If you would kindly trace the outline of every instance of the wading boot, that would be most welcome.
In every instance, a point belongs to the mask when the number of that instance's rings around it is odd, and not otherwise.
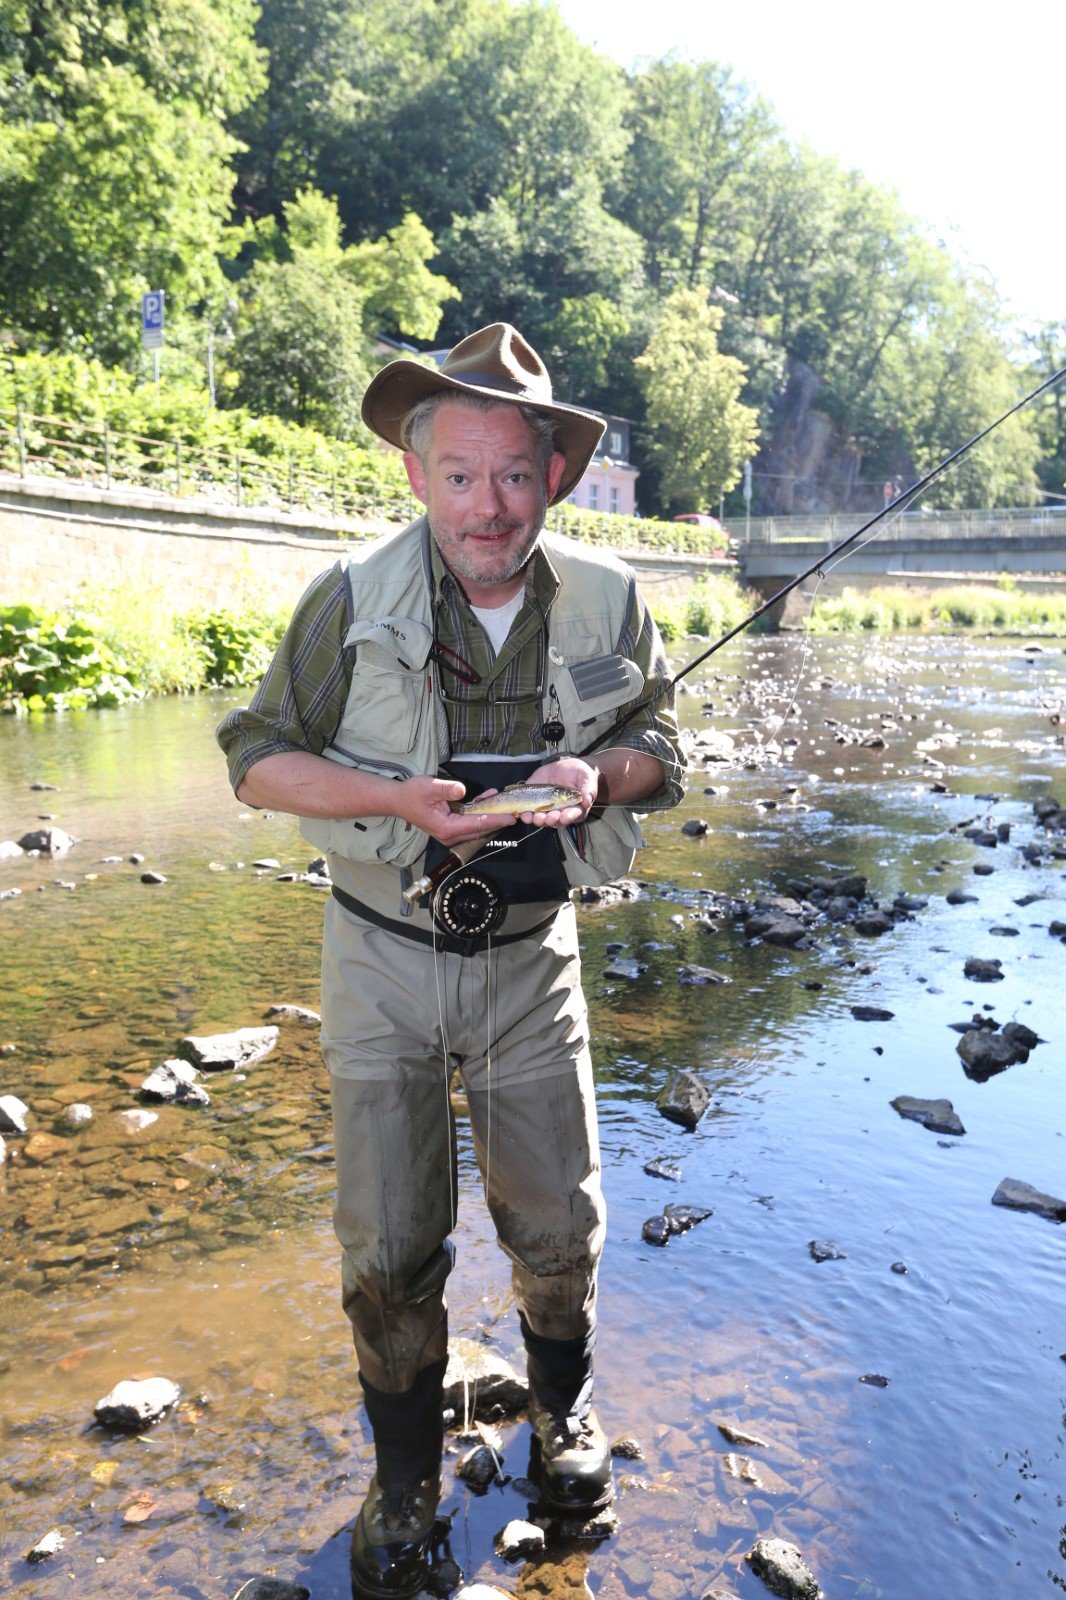
[[[614,1498],[610,1450],[591,1405],[593,1332],[575,1340],[550,1340],[534,1333],[522,1315],[520,1321],[527,1350],[529,1386],[529,1414],[533,1434],[532,1471],[539,1480],[543,1501],[551,1509],[587,1516],[602,1509]]]
[[[406,1600],[425,1587],[430,1574],[430,1555],[440,1494],[443,1439],[443,1379],[446,1362],[442,1360],[423,1370],[410,1390],[394,1394],[379,1390],[362,1378],[364,1401],[374,1440],[377,1468],[353,1530],[350,1567],[353,1595],[363,1600]]]
[[[368,1600],[407,1600],[425,1587],[429,1577],[429,1553],[440,1494],[440,1477],[436,1476],[405,1487],[383,1487],[375,1474],[353,1530],[350,1567],[353,1595]]]

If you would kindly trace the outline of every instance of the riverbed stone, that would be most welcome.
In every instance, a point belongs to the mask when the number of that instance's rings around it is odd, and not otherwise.
[[[617,957],[605,968],[604,975],[609,978],[625,979],[633,981],[641,977],[647,970],[647,964],[631,957]]]
[[[28,1131],[26,1119],[29,1114],[29,1107],[13,1094],[0,1095],[0,1132],[23,1135]]]
[[[1061,1199],[1040,1191],[1023,1181],[1006,1177],[998,1186],[992,1198],[992,1204],[1006,1208],[1030,1212],[1058,1223],[1066,1222],[1066,1199]]]
[[[793,918],[773,914],[772,912],[757,912],[746,920],[744,931],[747,938],[760,938],[766,943],[777,947],[788,948],[794,947],[806,936],[806,930],[803,924]]]
[[[42,1537],[26,1555],[26,1561],[33,1565],[38,1565],[50,1559],[63,1550],[66,1544],[66,1540],[60,1528],[53,1528]]]
[[[135,1134],[143,1131],[158,1120],[158,1114],[147,1110],[136,1108],[132,1108],[117,1113],[117,1118],[128,1132]]]
[[[515,1519],[510,1522],[495,1536],[494,1546],[498,1555],[505,1560],[513,1560],[538,1554],[544,1550],[546,1538],[544,1529],[525,1520]]]
[[[710,830],[708,822],[702,818],[690,818],[685,821],[681,828],[681,833],[686,836],[693,837],[705,836]]]
[[[613,1458],[634,1461],[644,1461],[645,1453],[641,1444],[634,1436],[623,1436],[612,1443],[610,1447],[611,1454]]]
[[[311,1600],[311,1591],[305,1586],[271,1576],[256,1576],[244,1583],[234,1596],[232,1600]]]
[[[690,986],[727,985],[733,981],[730,977],[715,970],[696,964],[687,964],[678,969],[678,980],[680,984]]]
[[[750,1448],[769,1448],[768,1441],[744,1428],[738,1424],[727,1420],[718,1420],[716,1426],[728,1442]]]
[[[857,932],[866,936],[879,936],[892,930],[894,926],[893,918],[887,913],[882,910],[878,909],[866,913],[855,919],[853,925]]]
[[[206,1090],[198,1084],[199,1070],[189,1062],[176,1057],[165,1061],[142,1082],[140,1092],[146,1099],[164,1102],[205,1106],[210,1104],[210,1098]]]
[[[0,860],[11,859],[22,856],[22,847],[15,840],[0,840]]]
[[[964,969],[964,977],[976,982],[989,982],[1000,981],[1004,976],[1002,969],[1002,960],[995,958],[990,959],[975,957],[966,958]]]
[[[41,853],[54,855],[65,853],[76,843],[75,839],[59,827],[47,827],[28,832],[17,841],[20,849],[27,852],[35,850]]]
[[[894,1019],[894,1013],[886,1008],[864,1004],[850,1006],[851,1013],[856,1020],[863,1021],[887,1021]]]
[[[787,1600],[822,1600],[823,1593],[797,1546],[781,1539],[759,1538],[745,1557],[752,1569],[773,1593]]]
[[[283,1021],[295,1022],[309,1026],[321,1026],[321,1015],[314,1010],[293,1004],[277,1003],[269,1006],[266,1012],[267,1017],[273,1017]]]
[[[117,1427],[132,1431],[139,1431],[159,1421],[180,1397],[180,1387],[162,1376],[139,1380],[122,1380],[95,1405],[94,1414],[97,1422],[106,1427]]]
[[[495,1453],[485,1444],[480,1444],[465,1452],[460,1458],[456,1467],[456,1474],[473,1489],[480,1491],[487,1489],[500,1475],[498,1459]]]
[[[656,1101],[657,1109],[662,1116],[690,1131],[694,1131],[710,1105],[710,1092],[700,1079],[690,1071],[680,1070],[672,1073]]]
[[[267,1056],[276,1046],[279,1036],[279,1028],[275,1026],[254,1028],[244,1028],[209,1036],[185,1036],[179,1047],[182,1056],[204,1071],[242,1070]]]
[[[971,1028],[960,1039],[956,1047],[957,1052],[963,1062],[966,1075],[976,1081],[982,1082],[1022,1060],[1026,1053],[1004,1034],[983,1029]]]
[[[41,1165],[63,1152],[67,1144],[61,1137],[39,1130],[30,1135],[23,1149],[23,1158],[35,1165]]]
[[[953,907],[971,903],[979,903],[979,896],[968,894],[959,887],[948,892],[945,898],[947,904]]]
[[[950,1100],[944,1099],[925,1099],[902,1094],[889,1102],[902,1118],[916,1121],[931,1131],[957,1136],[965,1135],[965,1129]]]
[[[465,1403],[471,1407],[471,1419],[513,1415],[528,1404],[528,1383],[498,1351],[475,1339],[457,1338],[449,1341],[447,1366],[445,1374],[443,1404],[462,1421]]]
[[[808,1250],[813,1260],[817,1263],[847,1259],[846,1254],[832,1241],[811,1240],[808,1244]]]
[[[1024,1024],[1014,1021],[1009,1021],[1003,1025],[1000,1033],[1019,1049],[1028,1052],[1035,1048],[1043,1042],[1038,1034]]]
[[[167,879],[165,875],[159,872],[152,870],[144,871],[140,876],[141,883],[148,885],[162,885],[167,883]]]
[[[867,878],[858,874],[839,874],[831,876],[813,877],[810,882],[810,896],[840,897],[860,901],[865,898],[867,890]]]

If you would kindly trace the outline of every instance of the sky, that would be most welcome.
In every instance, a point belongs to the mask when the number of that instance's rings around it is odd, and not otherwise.
[[[981,7],[955,0],[897,0],[890,6],[863,0],[790,0],[703,0],[556,0],[560,11],[577,34],[626,67],[673,50],[692,60],[712,60],[728,66],[767,99],[787,135],[897,191],[906,209],[931,227],[957,258],[989,275],[1012,311],[1026,324],[1066,320],[1066,3],[1062,0],[1022,0]]]

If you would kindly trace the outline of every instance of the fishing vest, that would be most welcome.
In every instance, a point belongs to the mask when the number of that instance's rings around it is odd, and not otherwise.
[[[345,710],[323,757],[396,781],[437,772],[452,756],[446,711],[439,694],[433,646],[431,535],[424,516],[408,527],[340,560],[351,620],[343,646],[356,652]],[[540,543],[561,581],[548,616],[543,716],[563,721],[566,750],[579,750],[591,744],[646,687],[642,669],[618,650],[636,579],[617,559],[558,535],[541,534]],[[353,819],[300,818],[301,833],[313,846],[354,861],[408,867],[423,855],[429,837],[394,816]],[[627,873],[642,839],[632,811],[614,806],[593,821],[559,832],[568,879],[573,884],[603,884]]]

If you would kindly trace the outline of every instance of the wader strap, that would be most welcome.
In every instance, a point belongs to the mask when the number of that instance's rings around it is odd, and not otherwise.
[[[483,952],[486,948],[510,944],[536,935],[546,930],[555,919],[558,908],[547,918],[526,930],[508,935],[482,935],[460,940],[443,932],[405,926],[402,922],[385,916],[333,885],[332,896],[349,912],[389,932],[445,953],[468,956]]]

